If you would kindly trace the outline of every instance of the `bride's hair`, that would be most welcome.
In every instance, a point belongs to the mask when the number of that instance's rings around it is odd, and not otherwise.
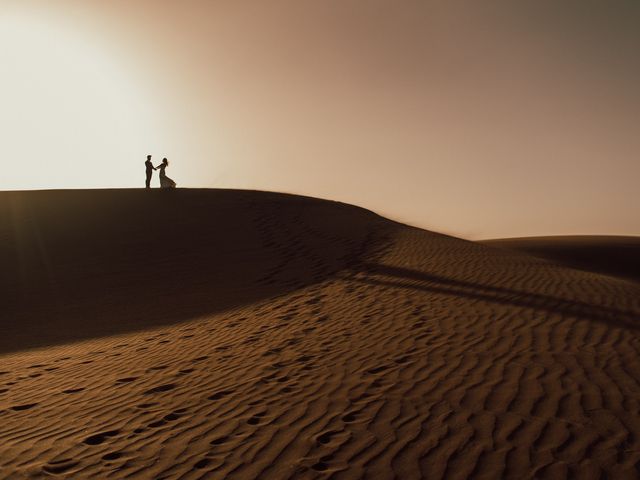
[[[163,164],[164,162],[167,166],[169,164],[169,160],[168,162],[167,158],[163,158]]]

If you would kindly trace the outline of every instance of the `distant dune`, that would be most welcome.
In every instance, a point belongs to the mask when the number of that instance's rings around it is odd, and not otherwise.
[[[361,208],[330,201],[266,192],[180,189],[175,191],[139,190],[0,192],[0,243],[2,310],[0,321],[0,478],[282,479],[289,478],[453,479],[466,478],[638,478],[640,465],[640,284],[570,268],[514,250],[496,248],[398,224]]]
[[[620,236],[582,236],[563,236],[531,237],[488,240],[481,242],[487,245],[516,250],[553,261],[574,268],[623,278],[640,283],[640,237]]]

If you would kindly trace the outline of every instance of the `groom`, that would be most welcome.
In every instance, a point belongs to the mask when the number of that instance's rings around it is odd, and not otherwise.
[[[146,173],[146,189],[150,188],[150,184],[152,176],[153,170],[155,169],[151,161],[151,155],[147,155],[147,160],[145,161]]]

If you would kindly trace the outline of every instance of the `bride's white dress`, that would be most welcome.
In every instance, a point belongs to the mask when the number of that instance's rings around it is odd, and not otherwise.
[[[164,165],[159,166],[160,172],[159,176],[160,182],[160,187],[163,188],[175,188],[176,186],[176,182],[166,176],[165,172],[166,166]]]

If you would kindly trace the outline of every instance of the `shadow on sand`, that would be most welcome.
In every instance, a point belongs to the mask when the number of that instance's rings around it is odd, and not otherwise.
[[[179,190],[170,191],[150,190],[93,190],[0,192],[0,287],[2,291],[2,316],[0,320],[0,353],[116,334],[180,322],[280,295],[322,281],[361,258],[370,257],[386,243],[393,224],[366,210],[340,203],[290,195],[238,190]]]
[[[640,329],[640,313],[608,307],[575,299],[562,298],[538,293],[488,285],[448,278],[421,271],[376,263],[363,262],[352,268],[353,273],[365,275],[350,276],[349,280],[365,283],[371,285],[418,290],[448,295],[542,311],[601,322],[609,326],[631,329]]]

